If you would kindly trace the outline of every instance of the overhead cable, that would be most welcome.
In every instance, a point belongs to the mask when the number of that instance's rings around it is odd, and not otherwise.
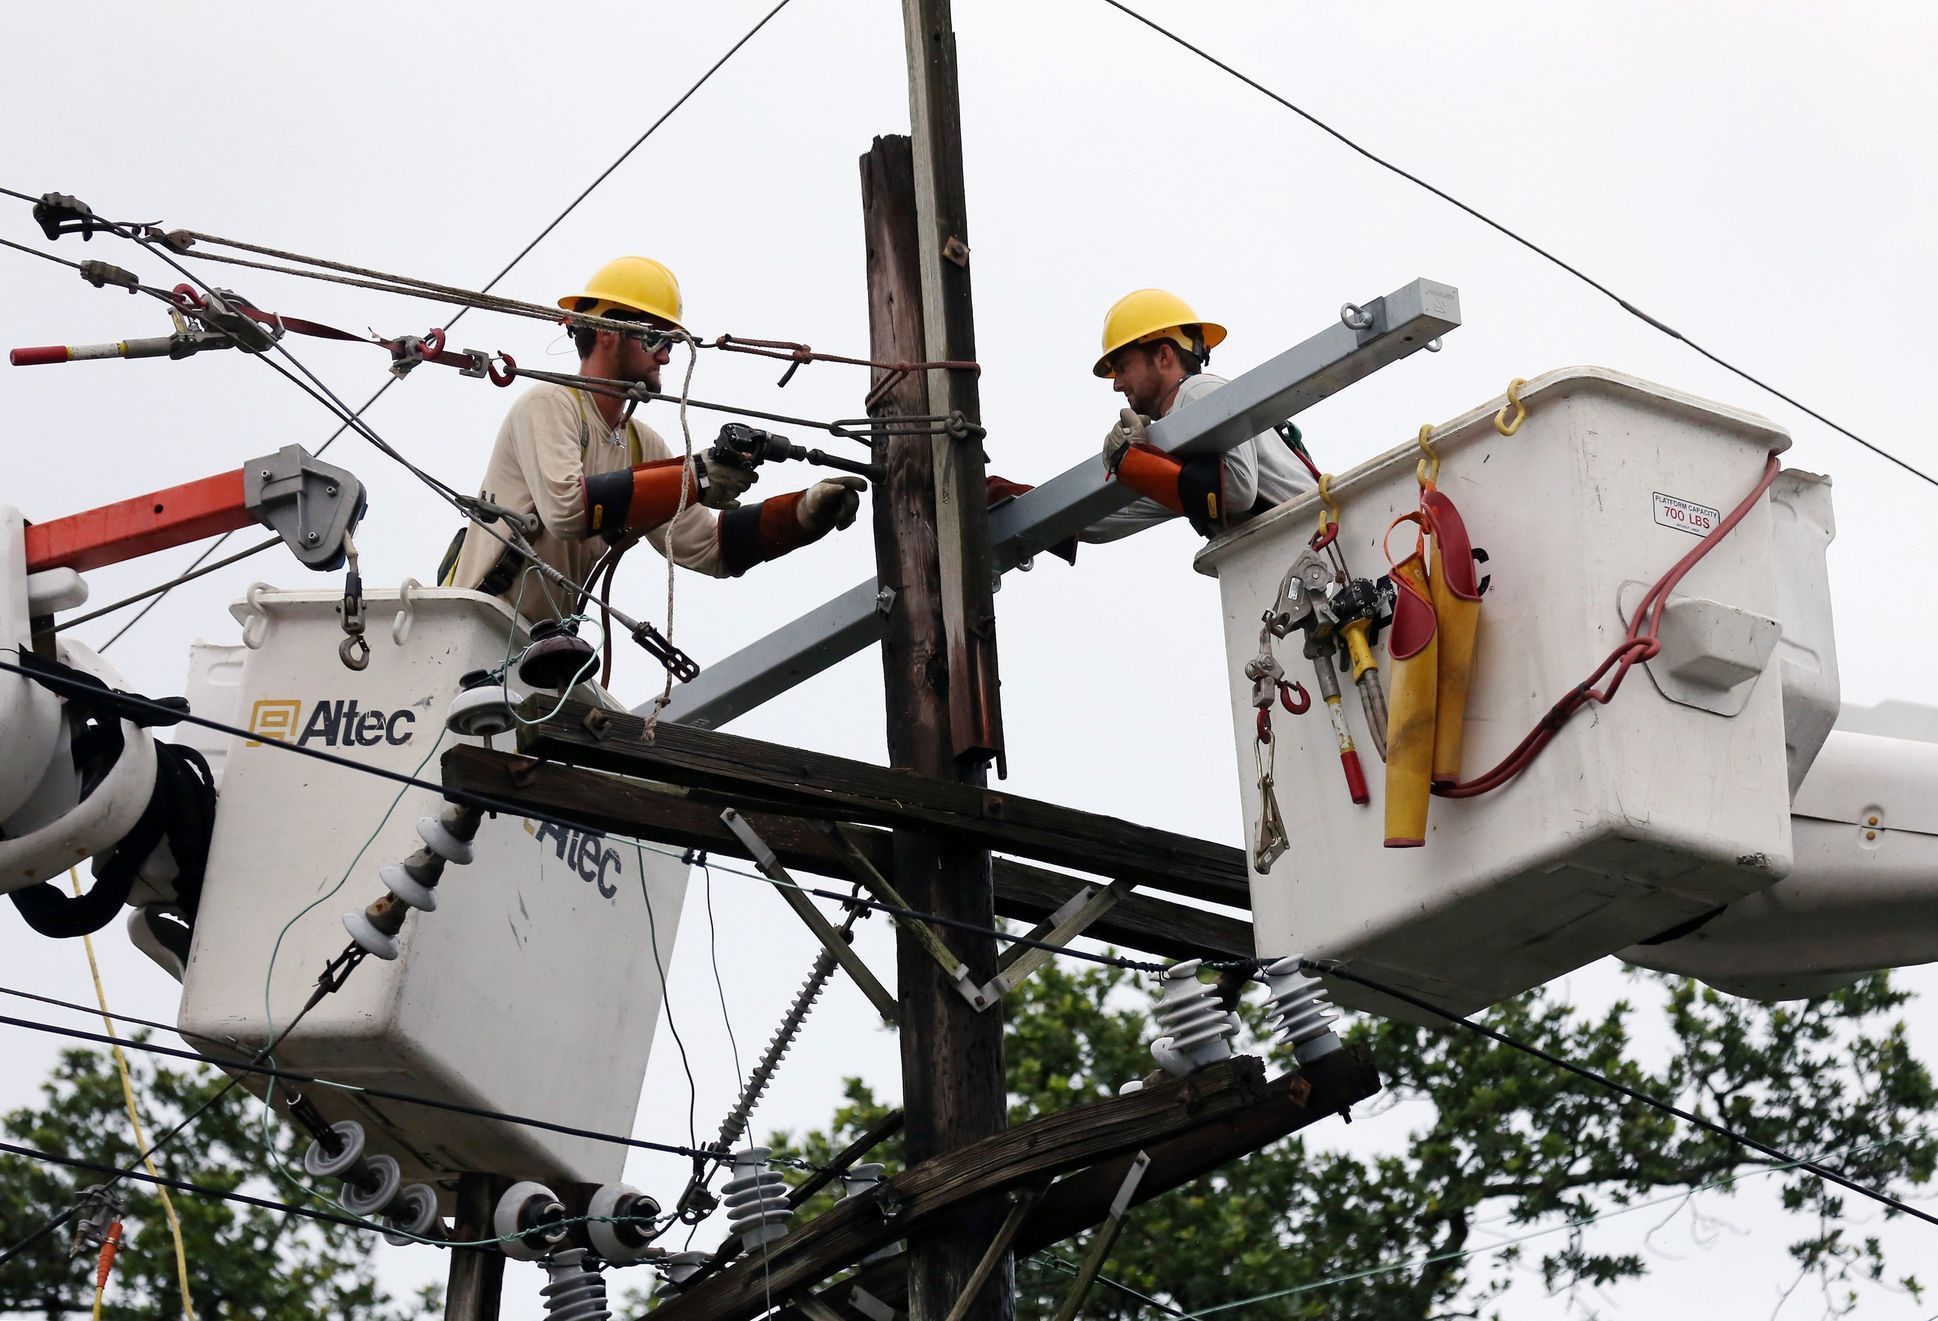
[[[1299,1295],[1322,1291],[1369,1278],[1505,1252],[1535,1238],[1578,1230],[1592,1224],[1694,1197],[1698,1194],[1798,1168],[1802,1161],[1769,1166],[1704,1182],[1660,1198],[1626,1204],[1510,1237],[1490,1245],[1434,1252],[1344,1272],[1315,1281],[1175,1315],[1189,1321]],[[1821,1152],[1816,1159],[1854,1155],[1896,1143],[1896,1139],[1846,1150]]]
[[[663,112],[490,279],[480,290],[487,295],[517,266],[705,84],[791,1],[779,0]],[[400,378],[391,375],[354,412],[347,415],[316,452],[320,456],[345,429],[359,422],[365,412]],[[103,653],[166,596],[171,587],[164,587],[134,618],[126,622],[101,649]],[[224,532],[189,565],[189,572],[197,568],[232,534]],[[0,193],[35,205],[41,200],[36,196],[0,186]],[[461,307],[446,325],[446,329],[457,323],[467,309]],[[37,256],[52,256],[30,248],[21,249]]]
[[[1307,110],[1119,0],[1103,0],[1107,4],[1240,81],[1301,118],[1366,159],[1430,193],[1491,228],[1607,297],[1628,313],[1689,348],[1716,365],[1804,413],[1880,457],[1937,487],[1938,479],[1726,359],[1641,308],[1589,274],[1469,204],[1366,147]]]
[[[122,1040],[118,1043],[125,1049],[259,1075],[293,1083],[322,1086],[354,1095],[362,1095],[582,1138],[678,1156],[729,1159],[696,1147],[658,1142],[395,1090],[372,1084],[351,1083],[244,1058],[220,1058],[206,1051],[191,1051],[139,1040]],[[0,1014],[0,1025],[45,1033],[98,1044],[108,1045],[111,1039],[89,1031],[32,1019]],[[192,1039],[208,1041],[226,1052],[233,1048],[227,1043],[148,1020],[113,1014],[114,1019],[157,1028]],[[0,993],[62,1005],[66,1002],[0,986]]]
[[[252,1063],[259,1063],[270,1056],[279,1044],[327,994],[335,990],[365,956],[360,949],[352,946],[329,963],[319,977],[316,990],[278,1036],[266,1044],[253,1058]],[[207,1096],[170,1129],[151,1143],[144,1157],[160,1151],[191,1127],[201,1116],[240,1084],[245,1074],[238,1071]],[[12,1260],[33,1243],[69,1222],[75,1214],[75,1208],[70,1208],[27,1234],[0,1253],[0,1267]],[[109,1186],[139,1172],[140,1159],[112,1173],[104,1186]]]
[[[1453,1013],[1425,999],[1364,976],[1331,961],[1300,960],[1302,968],[1312,973],[1351,982],[1432,1014],[1448,1022],[1603,1087],[1626,1098],[1675,1117],[1699,1129],[1758,1152],[1779,1162],[1802,1170],[1897,1211],[1938,1226],[1938,1216],[1808,1159],[1800,1158],[1718,1122],[1712,1121],[1669,1101],[1633,1087],[1528,1042],[1524,1042],[1470,1018]]]

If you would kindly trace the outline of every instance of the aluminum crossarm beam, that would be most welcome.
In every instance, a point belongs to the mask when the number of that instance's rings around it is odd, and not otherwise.
[[[1377,371],[1412,354],[1460,325],[1458,291],[1423,278],[1361,306],[1363,329],[1336,323],[1151,426],[1151,442],[1168,453],[1193,454],[1223,452]],[[663,720],[715,729],[881,639],[887,605],[870,579],[707,668],[676,691]],[[993,565],[1003,573],[1134,501],[1137,492],[1107,478],[1094,458],[1076,466],[989,514]]]

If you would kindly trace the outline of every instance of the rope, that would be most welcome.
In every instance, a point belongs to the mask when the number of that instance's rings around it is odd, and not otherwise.
[[[674,620],[677,568],[673,552],[673,537],[687,507],[691,485],[690,479],[682,477],[674,515],[666,525],[666,573],[667,577],[665,638],[669,647],[674,644]],[[692,473],[693,444],[688,415],[690,389],[697,362],[697,341],[686,336],[689,357],[679,400],[679,420],[684,444],[685,473]],[[654,740],[661,715],[672,699],[673,670],[666,667],[662,692],[653,700],[651,712],[645,720],[642,736],[648,743]]]
[[[124,1104],[134,1136],[141,1163],[151,1175],[158,1175],[138,1111],[135,1092],[125,1053],[116,1039],[111,1046],[112,1055],[118,1072]],[[167,1189],[158,1186],[157,1191],[171,1235],[184,1314],[188,1321],[195,1321],[184,1242],[180,1222]],[[104,1027],[111,1040],[116,1036],[108,1008],[102,979],[91,936],[84,934],[82,939]],[[98,1318],[107,1276],[103,1270],[95,1301],[95,1314]],[[70,867],[68,875],[76,898],[82,894],[77,869]]]

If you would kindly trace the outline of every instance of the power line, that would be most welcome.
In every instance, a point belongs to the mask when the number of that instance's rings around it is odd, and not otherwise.
[[[1937,487],[1938,478],[1870,441],[1799,400],[1713,352],[1641,308],[1589,274],[1469,204],[1366,147],[1307,110],[1119,0],[1103,0],[1107,4],[1259,92],[1366,159],[1430,193],[1530,251],[1612,300],[1623,310],[1662,333],[1688,346],[1707,360],[1795,408],[1884,459]]]
[[[779,0],[664,111],[491,278],[480,291],[488,294],[691,98],[792,0]],[[350,413],[316,451],[319,457],[345,429],[359,423],[364,413],[400,378],[391,375],[354,413]],[[160,592],[99,649],[103,652],[158,605],[175,583],[161,588]],[[183,581],[233,534],[225,532],[191,564],[178,581]],[[0,193],[31,204],[39,204],[39,197],[1,186]],[[77,264],[10,242],[6,245],[79,268]],[[470,309],[461,307],[446,324],[447,331]]]
[[[51,631],[60,632],[115,612],[205,575],[282,544],[282,537],[271,537],[264,541],[205,566],[198,564],[176,577],[88,613],[60,621]]]
[[[730,1159],[697,1147],[663,1143],[389,1089],[384,1087],[336,1081],[326,1077],[251,1060],[215,1058],[205,1054],[150,1042],[126,1040],[119,1042],[125,1048],[174,1059],[241,1071],[295,1083],[319,1085],[353,1095],[363,1095],[572,1136],[689,1158]],[[110,1044],[114,1039],[101,1034],[42,1021],[0,1014],[0,1024],[102,1045]],[[27,994],[0,986],[0,994],[21,995]],[[147,1023],[111,1015],[119,1020]]]
[[[273,1051],[321,1000],[341,983],[366,955],[353,945],[326,966],[317,983],[317,989],[283,1030],[256,1054],[251,1062],[258,1063],[272,1055]],[[207,1096],[166,1133],[159,1137],[137,1156],[136,1162],[111,1174],[107,1182],[108,1186],[137,1173],[142,1158],[158,1152],[187,1130],[195,1121],[241,1083],[243,1074],[238,1071]],[[34,1242],[64,1225],[75,1215],[75,1208],[70,1208],[17,1241],[0,1254],[0,1267],[12,1260]]]
[[[426,780],[404,773],[354,760],[313,747],[258,737],[254,732],[186,712],[129,693],[98,689],[55,673],[0,661],[0,672],[16,673],[45,683],[56,691],[98,705],[118,708],[146,716],[164,716],[169,723],[189,723],[360,773],[432,792],[446,800],[491,812],[513,815],[572,829],[601,829],[594,824]],[[1045,950],[1056,955],[1137,972],[1162,973],[1169,964],[1087,952],[944,916],[815,887],[800,886],[803,893],[849,907],[858,907],[986,935],[1016,945]],[[1261,959],[1209,959],[1200,960],[1207,969],[1255,968]],[[715,861],[720,870],[778,888],[783,883]],[[666,857],[682,857],[672,850],[641,844]]]
[[[0,1151],[50,1164],[128,1179],[161,1187],[293,1216],[335,1224],[368,1232],[386,1232],[386,1226],[333,1213],[169,1177],[151,1175],[135,1170],[119,1170],[112,1165],[41,1150],[0,1140]],[[437,1244],[477,1251],[490,1250],[476,1245]],[[11,1259],[11,1253],[1,1261]]]
[[[1894,1210],[1938,1226],[1938,1216],[1807,1159],[1803,1159],[1639,1089],[1461,1015],[1457,1015],[1425,999],[1362,976],[1330,961],[1301,960],[1301,967],[1312,973],[1348,981],[1431,1013],[1455,1025],[1537,1059],[1706,1131],[1833,1183]]]
[[[1595,1223],[1693,1197],[1700,1193],[1800,1167],[1804,1162],[1790,1162],[1739,1174],[1727,1175],[1663,1197],[1617,1207],[1518,1235],[1487,1246],[1438,1252],[1341,1273],[1320,1280],[1209,1307],[1178,1316],[1187,1321],[1297,1295],[1324,1290],[1360,1280],[1447,1262],[1497,1254],[1536,1238],[1586,1227]],[[1894,1139],[1842,1151],[1820,1153],[1819,1158],[1836,1155],[1854,1155],[1898,1142]]]

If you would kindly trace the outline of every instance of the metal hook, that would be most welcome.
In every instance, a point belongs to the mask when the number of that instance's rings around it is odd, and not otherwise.
[[[1281,680],[1278,684],[1278,692],[1281,703],[1290,714],[1297,715],[1304,714],[1310,707],[1311,701],[1309,692],[1297,680],[1288,682]],[[1297,693],[1297,702],[1292,696]]]
[[[339,647],[339,658],[346,667],[353,671],[363,671],[369,663],[370,647],[361,633],[345,637]]]
[[[1346,327],[1355,331],[1361,331],[1371,328],[1375,322],[1372,312],[1348,301],[1342,305],[1340,311],[1340,320]]]
[[[1501,436],[1510,437],[1516,433],[1528,415],[1528,410],[1521,397],[1520,391],[1527,383],[1524,378],[1516,378],[1507,385],[1506,396],[1509,402],[1495,416],[1494,427]],[[1513,414],[1512,420],[1508,421],[1510,410]]]
[[[1423,489],[1432,489],[1437,481],[1440,464],[1440,459],[1432,443],[1433,426],[1429,424],[1421,426],[1416,439],[1418,447],[1423,456],[1416,465],[1416,480]]]
[[[1443,347],[1443,342],[1441,337],[1436,336],[1425,343],[1424,347],[1425,351],[1432,353],[1437,353],[1441,351]]]

